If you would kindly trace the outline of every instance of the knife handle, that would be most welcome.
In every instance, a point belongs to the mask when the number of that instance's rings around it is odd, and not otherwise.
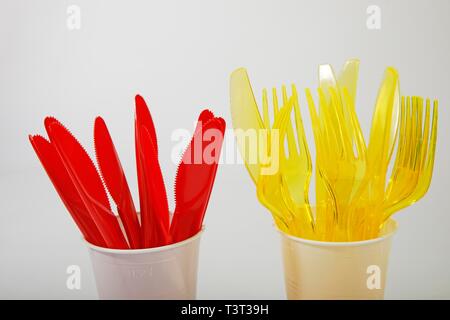
[[[132,199],[129,190],[124,196],[124,200],[117,206],[117,210],[121,219],[124,228],[131,249],[138,249],[142,248],[140,232],[141,232],[136,210]]]

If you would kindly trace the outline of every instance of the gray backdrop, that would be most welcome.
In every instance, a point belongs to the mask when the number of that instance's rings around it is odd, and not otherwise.
[[[450,220],[448,194],[450,183],[448,138],[450,134],[449,117],[449,1],[360,1],[125,1],[8,1],[2,0],[0,12],[0,140],[2,149],[0,163],[0,298],[97,298],[88,255],[78,232],[40,165],[27,140],[28,133],[43,133],[43,117],[52,114],[67,124],[92,154],[92,126],[95,115],[102,115],[108,123],[137,202],[137,187],[134,161],[133,122],[134,94],[141,93],[149,102],[159,135],[161,160],[170,200],[176,165],[170,161],[172,131],[177,128],[191,129],[200,110],[208,106],[226,119],[231,128],[228,85],[230,73],[237,67],[246,66],[259,100],[262,87],[294,82],[301,88],[317,86],[317,65],[330,62],[338,70],[347,58],[356,57],[362,59],[357,105],[357,112],[367,135],[379,84],[385,67],[391,65],[399,69],[402,93],[435,97],[440,99],[439,137],[434,179],[426,198],[397,215],[400,226],[393,245],[385,298],[450,298]],[[219,169],[206,220],[207,229],[202,240],[198,289],[198,298],[285,298],[279,241],[269,214],[257,201],[253,185],[243,165],[223,165]],[[73,291],[66,288],[66,267],[73,264],[80,265],[82,272],[82,289]],[[381,30],[369,30],[366,25],[368,6],[373,4],[381,7]],[[81,8],[81,29],[68,30],[66,8],[73,4]]]

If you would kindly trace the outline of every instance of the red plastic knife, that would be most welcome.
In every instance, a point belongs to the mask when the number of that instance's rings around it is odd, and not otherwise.
[[[79,193],[82,200],[105,241],[107,247],[117,249],[128,249],[129,247],[122,232],[116,216],[112,213],[107,195],[100,177],[92,161],[82,146],[76,139],[60,122],[53,118],[47,118],[46,120],[50,141],[54,144],[71,179]]]
[[[162,205],[164,208],[167,204],[167,198],[165,195],[166,190],[163,187],[163,195],[157,191],[150,191],[153,189],[151,181],[152,178],[151,173],[155,164],[159,167],[158,158],[158,148],[156,132],[150,112],[144,100],[140,95],[136,95],[135,100],[135,143],[136,161],[138,184],[140,202],[141,224],[141,239],[143,247],[156,247],[158,243],[165,244],[169,241],[168,236],[169,213],[167,208],[167,213],[164,211],[156,210],[151,206],[160,206],[160,204],[154,202],[151,198],[160,198],[164,198]],[[160,170],[158,168],[156,176],[161,176],[158,182],[160,186],[164,184]],[[162,215],[161,219],[156,218],[156,214]],[[142,145],[147,144],[147,149]],[[141,141],[142,138],[146,141]],[[147,137],[148,132],[149,138]]]
[[[85,239],[89,242],[95,245],[105,247],[105,242],[82,200],[65,167],[54,146],[47,140],[43,137],[38,135],[32,136],[30,134],[29,139],[42,165],[60,197]]]
[[[94,130],[94,142],[97,161],[103,178],[107,188],[117,207],[118,212],[120,216],[131,248],[136,249],[141,248],[140,233],[140,227],[136,211],[128,184],[120,161],[112,140],[107,127],[104,121],[101,117],[97,117],[95,121]]]
[[[171,238],[174,243],[184,240],[196,234],[201,229],[205,212],[208,204],[216,173],[226,124],[222,118],[211,118],[212,113],[202,112],[199,119],[194,135],[187,149],[183,155],[182,160],[178,168],[175,183],[175,198],[176,206],[170,229]]]
[[[136,95],[135,99],[136,111],[136,115],[135,120],[141,125],[145,126],[149,132],[151,138],[154,144],[154,147],[156,151],[157,156],[158,154],[158,148],[157,137],[155,127],[150,112],[146,103],[142,96],[138,95]]]
[[[142,125],[138,125],[139,149],[139,161],[141,166],[140,175],[143,190],[139,192],[144,196],[141,200],[141,225],[143,246],[146,248],[151,247],[163,246],[169,243],[169,210],[165,186],[159,163],[157,157],[155,145],[147,128]]]

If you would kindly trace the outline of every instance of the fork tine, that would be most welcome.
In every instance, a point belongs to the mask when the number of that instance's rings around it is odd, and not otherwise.
[[[437,132],[438,108],[438,101],[434,99],[433,106],[433,116],[431,128],[431,134],[430,143],[428,148],[429,150],[427,160],[427,169],[429,170],[430,174],[430,181],[433,168],[435,152],[437,136]]]
[[[289,113],[289,117],[287,120],[287,129],[286,127],[287,135],[287,140],[288,144],[289,156],[293,156],[298,154],[297,149],[295,138],[291,121],[291,113]],[[283,106],[287,105],[288,101],[288,99],[287,90],[285,85],[282,85],[282,98]]]
[[[327,107],[327,100],[325,95],[322,89],[318,87],[319,101],[319,113],[320,125],[322,133],[322,137],[324,138],[325,143],[324,147],[328,149],[334,153],[338,153],[339,152],[335,149],[339,147],[337,139],[337,132],[334,132],[335,130],[334,126],[329,122],[331,121],[328,108]]]
[[[410,138],[411,142],[410,143],[409,164],[410,168],[414,168],[417,157],[417,146],[418,142],[417,135],[418,131],[417,127],[417,103],[418,101],[417,96],[413,96],[412,98],[411,113],[411,133]]]
[[[431,127],[431,135],[430,140],[428,145],[426,165],[423,172],[420,177],[419,182],[418,190],[415,198],[415,202],[422,197],[428,191],[431,181],[433,173],[436,146],[438,123],[438,101],[434,99],[433,106],[433,115]]]
[[[403,166],[403,159],[405,158],[406,148],[405,144],[406,142],[406,129],[407,115],[405,102],[405,98],[403,95],[401,98],[400,113],[399,126],[397,130],[399,130],[399,135],[397,147],[397,151],[390,179],[387,186],[385,199],[390,199],[391,194],[396,183],[399,172]]]
[[[273,129],[278,130],[279,130],[279,158],[281,159],[286,159],[285,144],[282,142],[286,141],[284,136],[287,130],[288,125],[287,121],[290,116],[292,108],[292,104],[285,104],[281,109],[278,115],[274,120]]]
[[[353,136],[355,140],[357,154],[356,159],[366,159],[367,155],[367,149],[363,134],[361,129],[360,124],[356,115],[355,109],[354,100],[351,96],[347,88],[343,88],[343,92],[344,100],[348,105],[347,109],[349,113],[350,117],[350,121],[352,128]]]
[[[418,97],[418,122],[420,127],[419,132],[421,137],[422,136],[423,126],[423,103],[424,101],[422,97]]]
[[[343,113],[342,105],[335,89],[330,86],[329,91],[331,97],[331,101],[330,105],[332,108],[331,112],[334,116],[334,120],[336,128],[338,132],[340,140],[339,143],[342,146],[343,156],[347,157],[351,154],[353,154],[353,149],[351,145],[351,139],[349,134],[348,129],[345,124],[346,124]]]
[[[413,133],[415,138],[413,146],[412,166],[415,170],[416,169],[419,162],[420,156],[421,134],[421,124],[419,121],[420,97],[416,96],[413,110],[414,129]]]
[[[282,85],[282,97],[283,105],[285,105],[286,104],[288,99],[287,94],[286,86],[284,85]]]
[[[411,97],[408,96],[406,99],[406,105],[405,109],[406,113],[405,132],[405,137],[411,137],[411,121],[409,120],[411,116]],[[405,144],[404,149],[403,156],[401,160],[401,164],[402,166],[406,166],[409,158],[410,152],[411,138],[407,138],[409,139],[405,139]]]
[[[264,87],[262,96],[263,112],[263,120],[265,128],[268,130],[270,129],[270,121],[268,108],[267,91]]]
[[[293,83],[291,86],[292,94],[293,98],[294,96],[294,113],[297,132],[297,138],[299,143],[301,147],[299,148],[303,149],[302,145],[304,147],[306,142],[305,137],[305,133],[301,114],[298,99],[298,93],[295,85]]]
[[[315,144],[316,144],[317,148],[317,153],[319,154],[323,153],[325,156],[326,149],[324,145],[323,144],[324,138],[321,136],[320,123],[319,117],[317,113],[317,109],[311,94],[310,89],[306,88],[308,89],[305,89],[305,93],[307,101],[308,108],[312,124]]]
[[[422,154],[421,152],[423,144],[423,129],[422,125],[423,119],[423,98],[421,97],[416,97],[416,132],[415,130],[416,135],[416,139],[414,163],[414,169],[418,171],[420,173],[421,162],[422,158]]]
[[[407,124],[408,114],[406,105],[407,105],[409,97],[402,97],[401,101],[400,118],[400,133],[398,147],[398,153],[394,167],[403,165],[402,164],[406,153],[406,138],[405,140],[407,133]],[[397,163],[398,160],[398,165]]]
[[[304,128],[298,99],[298,93],[295,85],[293,83],[291,86],[292,94],[294,101],[294,112],[297,135],[297,138],[301,155],[305,156],[307,161],[307,167],[312,170],[312,163],[310,154],[307,142]]]
[[[421,152],[421,161],[420,165],[422,170],[426,169],[425,168],[429,142],[430,126],[430,114],[431,112],[430,101],[428,98],[426,101],[425,113],[424,126],[422,135],[423,135],[422,141]]]
[[[276,88],[272,88],[272,96],[273,110],[274,120],[277,117],[279,110],[277,94],[277,92]]]

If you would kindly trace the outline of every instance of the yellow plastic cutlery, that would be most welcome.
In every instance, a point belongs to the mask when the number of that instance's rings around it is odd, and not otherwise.
[[[313,166],[302,119],[297,89],[293,84],[290,92],[282,85],[280,100],[276,88],[271,90],[271,100],[265,88],[262,93],[262,118],[245,69],[237,69],[231,76],[230,86],[232,119],[239,146],[247,168],[256,186],[258,199],[272,214],[279,229],[296,237],[325,241],[356,241],[377,238],[385,222],[395,213],[419,200],[427,191],[431,182],[436,149],[438,110],[437,100],[432,107],[429,99],[425,101],[420,97],[401,97],[398,72],[392,67],[386,69],[378,94],[373,115],[369,144],[365,142],[356,112],[356,98],[359,64],[359,60],[351,59],[346,62],[337,77],[330,65],[319,65],[319,78],[317,105],[309,89],[304,90],[311,120],[316,153],[315,166],[315,203],[310,203],[309,192]],[[389,178],[388,173],[395,149],[395,158]],[[269,114],[269,100],[272,104],[273,122]]]
[[[277,117],[274,129],[279,131],[279,136],[278,151],[280,162],[281,188],[284,201],[289,208],[294,212],[294,220],[296,235],[306,238],[312,238],[315,230],[314,223],[314,219],[309,201],[309,188],[312,171],[312,162],[304,130],[302,118],[300,112],[297,92],[296,87],[292,85],[292,89],[291,101],[287,107],[288,101],[286,86],[282,86],[282,96],[284,107]],[[295,125],[295,131],[290,122],[292,106],[294,110]],[[287,138],[287,144],[288,148],[286,153],[285,144],[285,138]],[[276,91],[274,90],[274,95],[276,98]],[[294,131],[297,133],[295,137]]]
[[[259,150],[260,144],[260,136],[263,132],[264,127],[248,77],[247,72],[244,68],[239,68],[231,74],[230,84],[231,112],[233,125],[239,148],[247,169],[251,177],[256,185],[261,169],[260,153]]]
[[[296,234],[297,232],[292,229],[296,227],[293,222],[294,218],[293,208],[287,205],[281,187],[281,169],[279,166],[273,174],[260,174],[257,183],[257,195],[259,200],[272,214],[279,229],[291,233]],[[269,139],[277,142],[274,144],[269,144],[269,146],[277,146],[274,148],[269,147],[268,153],[272,156],[276,153],[278,157],[279,148],[278,144],[279,138],[279,130],[280,124],[286,122],[287,114],[293,107],[293,100],[291,99],[282,109],[282,113],[278,115],[274,122],[273,126],[269,130]]]
[[[430,122],[431,108],[429,99],[426,100],[425,113],[423,118],[423,99],[420,97],[407,97],[402,99],[400,129],[400,134],[397,154],[392,174],[387,189],[384,201],[383,214],[383,222],[389,218],[392,214],[414,203],[421,198],[425,194],[429,187],[431,180],[435,155],[437,132],[438,106],[438,102],[434,100],[433,107],[433,115],[430,131]]]

